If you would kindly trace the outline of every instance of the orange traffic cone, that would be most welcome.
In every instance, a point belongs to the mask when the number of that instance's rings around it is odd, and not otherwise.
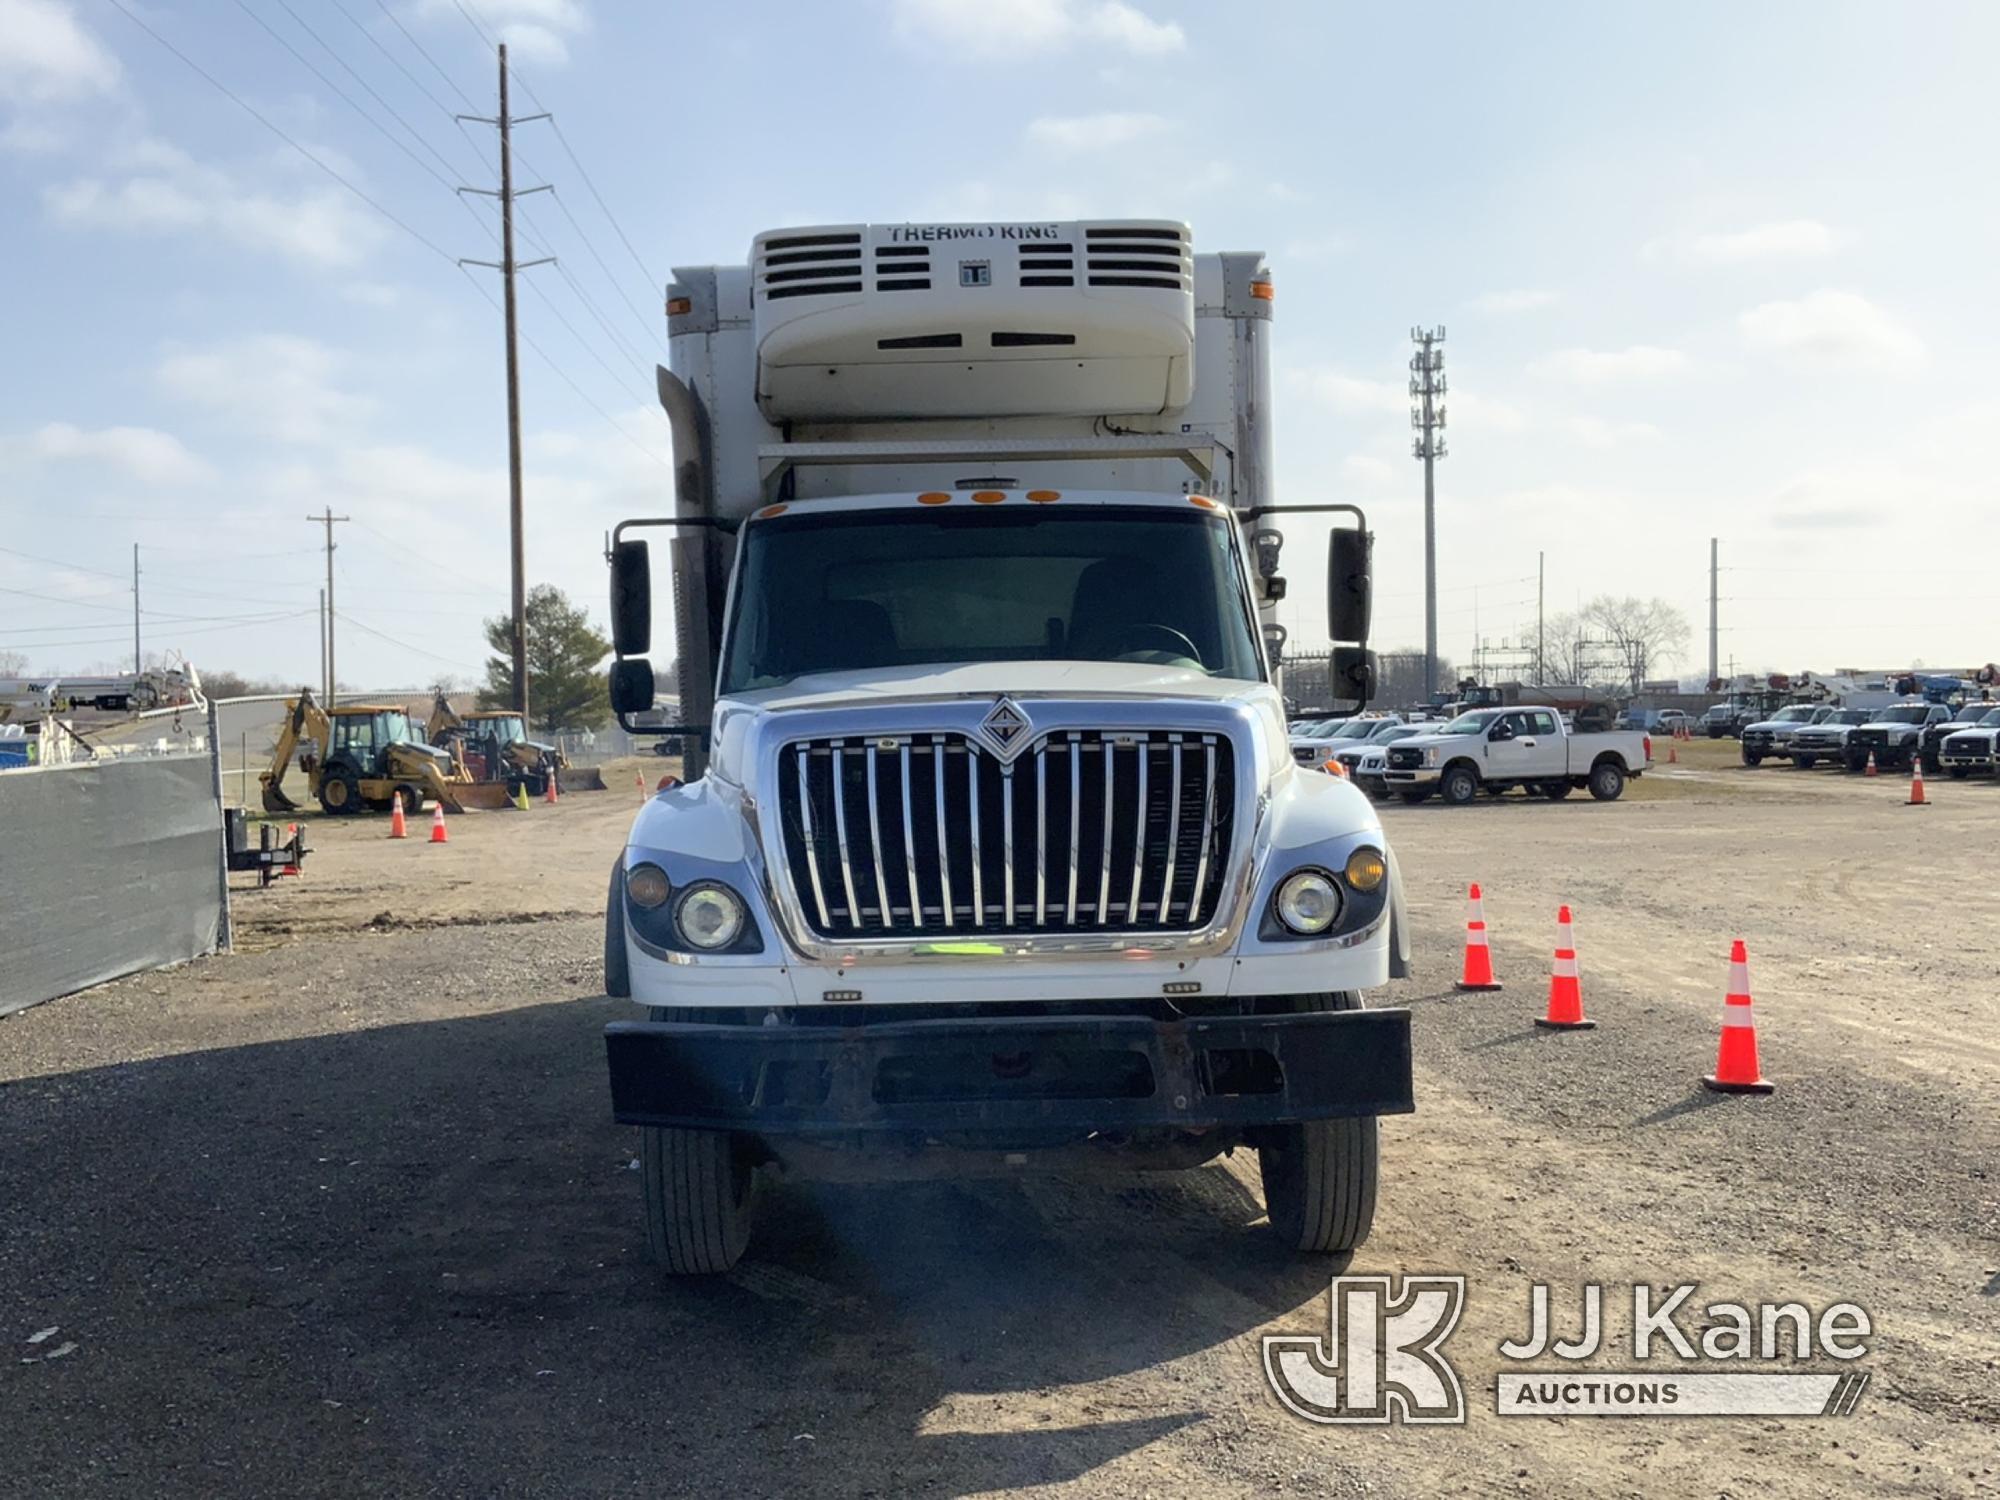
[[[287,862],[280,872],[280,877],[288,876],[302,879],[302,870],[297,860],[298,837],[298,824],[290,823],[287,832],[287,848],[291,851]]]
[[[1775,1085],[1761,1076],[1749,984],[1745,944],[1739,939],[1734,942],[1731,955],[1729,985],[1724,1004],[1721,1036],[1715,1073],[1702,1078],[1703,1086],[1712,1091],[1732,1093],[1773,1093]]]
[[[1667,760],[1667,764],[1678,764],[1677,745],[1670,742],[1669,749],[1669,754]]]
[[[1868,753],[1864,774],[1867,777],[1875,777],[1879,775],[1875,754],[1872,748]]]
[[[559,801],[556,773],[552,770],[547,774],[544,798],[545,803],[552,805]]]
[[[677,777],[669,773],[662,776],[658,783],[657,790],[664,791],[680,786],[683,782]]]
[[[428,843],[435,844],[443,844],[448,843],[448,837],[442,805],[434,807],[434,816]]]
[[[1458,991],[1499,991],[1502,987],[1495,976],[1484,918],[1481,888],[1476,882],[1469,887],[1467,925],[1461,979],[1454,985]]]
[[[392,797],[392,813],[389,836],[392,839],[400,840],[407,838],[407,828],[403,802],[403,794],[399,791]]]
[[[1579,973],[1574,945],[1570,907],[1564,905],[1559,909],[1558,934],[1546,1016],[1536,1020],[1535,1024],[1548,1030],[1593,1029],[1597,1023],[1584,1017],[1581,998]]]
[[[1912,766],[1912,778],[1909,797],[1906,805],[1919,806],[1928,806],[1923,779],[1921,757],[1913,755]]]
[[[641,795],[642,801],[647,800],[648,795],[642,772],[635,772],[635,782]]]

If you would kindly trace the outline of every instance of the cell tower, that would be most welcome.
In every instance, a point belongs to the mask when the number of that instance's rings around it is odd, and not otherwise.
[[[1410,360],[1411,424],[1417,435],[1413,441],[1413,455],[1424,464],[1425,627],[1425,694],[1427,701],[1437,693],[1438,654],[1435,501],[1434,469],[1436,460],[1447,456],[1448,450],[1443,434],[1446,423],[1446,409],[1442,402],[1447,390],[1442,349],[1447,330],[1441,325],[1434,329],[1412,328],[1412,337],[1418,349]]]

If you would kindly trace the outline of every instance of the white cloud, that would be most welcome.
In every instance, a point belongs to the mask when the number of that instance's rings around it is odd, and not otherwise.
[[[1643,253],[1647,260],[1677,259],[1690,264],[1710,266],[1770,263],[1826,257],[1839,248],[1839,237],[1824,223],[1811,219],[1793,219],[1766,223],[1735,231],[1699,233],[1647,244]]]
[[[341,295],[347,300],[360,305],[382,308],[395,306],[403,299],[404,289],[393,284],[361,280],[346,283],[341,289]]]
[[[1505,401],[1453,386],[1444,403],[1450,421],[1458,427],[1497,432],[1519,432],[1528,426],[1528,418],[1519,408]]]
[[[85,97],[110,91],[119,79],[119,63],[80,24],[72,7],[58,0],[0,0],[0,99],[19,104],[38,104]]]
[[[32,435],[26,446],[36,456],[47,460],[95,462],[149,484],[172,485],[196,483],[213,478],[214,471],[170,433],[151,428],[124,426],[88,429],[61,422],[45,424]]]
[[[487,33],[510,47],[510,62],[526,62],[532,65],[560,66],[569,60],[568,42],[590,30],[590,17],[581,0],[483,0],[477,12]],[[422,0],[417,9],[418,18],[427,22],[437,20],[453,26],[463,26],[465,18],[452,0]]]
[[[172,396],[210,411],[242,434],[286,442],[325,442],[346,434],[376,409],[372,398],[339,388],[335,379],[345,370],[345,357],[327,346],[307,338],[261,334],[201,349],[171,353],[161,360],[155,371],[156,381]]]
[[[1584,384],[1602,384],[1635,380],[1650,380],[1680,375],[1691,368],[1691,361],[1680,350],[1648,345],[1635,345],[1622,350],[1602,351],[1576,348],[1558,351],[1531,362],[1528,367],[1530,372],[1539,376]]]
[[[1011,60],[1088,43],[1115,48],[1136,56],[1155,57],[1185,50],[1187,37],[1178,23],[1157,21],[1123,0],[895,0],[894,29],[907,40],[932,45],[958,56],[987,60]]]
[[[1041,148],[1067,154],[1114,149],[1131,145],[1169,130],[1169,122],[1158,114],[1108,112],[1084,116],[1062,117],[1044,116],[1032,120],[1027,127],[1028,139]]]
[[[1776,354],[1806,364],[1842,370],[1905,373],[1923,365],[1927,351],[1921,338],[1901,320],[1856,293],[1825,289],[1796,300],[1770,302],[1743,312],[1737,321],[1746,345],[1756,352]]]
[[[1343,458],[1340,467],[1341,478],[1352,488],[1377,492],[1395,482],[1398,472],[1395,467],[1382,458],[1366,454],[1354,454]]]
[[[1552,305],[1559,299],[1553,291],[1530,289],[1513,289],[1484,294],[1473,299],[1471,306],[1475,311],[1496,315],[1503,315],[1531,311]]]
[[[44,121],[17,118],[0,129],[0,152],[18,156],[44,156],[59,152],[69,145],[69,137],[62,131]]]
[[[1578,415],[1567,420],[1567,429],[1578,442],[1595,449],[1610,449],[1634,446],[1660,440],[1664,435],[1656,425],[1642,421],[1617,421],[1589,415]]]
[[[43,203],[52,220],[64,226],[143,234],[212,232],[251,249],[276,252],[313,269],[346,267],[363,260],[382,240],[385,228],[344,191],[331,185],[278,193],[246,185],[230,172],[199,163],[171,143],[149,138],[121,155],[115,176],[83,177],[44,188]]]
[[[1369,380],[1326,368],[1303,368],[1286,371],[1283,377],[1285,382],[1319,404],[1337,411],[1407,414],[1409,400],[1406,386],[1400,383]]]

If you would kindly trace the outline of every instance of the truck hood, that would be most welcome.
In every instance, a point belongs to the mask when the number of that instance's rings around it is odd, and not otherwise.
[[[777,687],[731,695],[729,701],[775,712],[945,698],[1056,696],[1064,697],[1152,699],[1174,697],[1212,702],[1248,702],[1273,694],[1266,683],[1212,677],[1197,670],[1164,665],[1118,662],[1023,661],[932,665],[806,675]]]

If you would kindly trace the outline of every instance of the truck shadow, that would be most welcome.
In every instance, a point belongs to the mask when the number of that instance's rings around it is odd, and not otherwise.
[[[1298,1261],[1267,1239],[1257,1197],[1221,1167],[1164,1178],[776,1187],[744,1266],[714,1282],[667,1282],[644,1257],[634,1132],[609,1122],[599,1030],[622,1007],[601,998],[142,1061],[0,1084],[0,1324],[15,1337],[54,1324],[79,1348],[66,1362],[6,1371],[10,1468],[34,1494],[82,1493],[113,1472],[150,1494],[425,1492],[962,1494],[1071,1479],[1187,1428],[1265,1400],[1253,1353],[1220,1347],[1270,1319],[1310,1329],[1332,1265]],[[1173,1410],[1148,1409],[1117,1378],[1176,1361]]]

